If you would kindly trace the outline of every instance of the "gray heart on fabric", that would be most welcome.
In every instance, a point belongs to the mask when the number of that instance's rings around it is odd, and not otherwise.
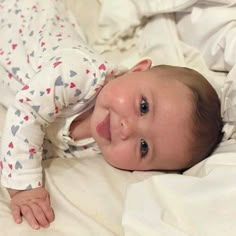
[[[15,136],[20,127],[18,126],[20,125],[15,125],[17,126],[13,125],[11,128],[11,133],[12,131],[13,136]]]
[[[55,86],[62,86],[64,84],[61,76],[58,76],[55,82]]]
[[[15,169],[22,169],[23,168],[20,162],[18,160],[15,164]]]

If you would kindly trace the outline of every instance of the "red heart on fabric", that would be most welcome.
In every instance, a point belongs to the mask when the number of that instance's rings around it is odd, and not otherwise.
[[[16,44],[12,44],[12,49],[15,50],[18,45]]]
[[[102,63],[99,67],[99,70],[106,70],[106,66],[103,64]]]
[[[8,146],[9,148],[13,148],[14,147],[12,142],[10,142]]]
[[[26,121],[28,121],[29,117],[27,116],[25,116],[24,119]]]
[[[47,94],[49,94],[51,90],[52,89],[48,88],[46,90]]]
[[[70,84],[70,88],[72,88],[76,87],[76,86],[72,81]]]
[[[32,149],[29,149],[29,153],[34,154],[36,153],[36,150],[34,148],[30,148]]]
[[[22,90],[26,90],[30,87],[27,85],[26,85],[22,88]]]
[[[63,62],[60,61],[55,62],[53,64],[54,68],[61,64]]]
[[[9,168],[12,170],[13,165],[12,164],[8,164]]]

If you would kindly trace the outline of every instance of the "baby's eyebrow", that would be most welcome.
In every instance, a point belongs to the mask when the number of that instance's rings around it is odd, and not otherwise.
[[[158,104],[154,103],[155,99],[154,99],[156,95],[155,95],[151,89],[150,90],[150,98],[149,105],[151,109],[150,108],[151,114],[151,121],[153,125],[154,123],[154,121],[157,114],[156,111],[156,107]],[[155,157],[157,152],[156,149],[154,142],[154,140],[150,140],[152,141],[151,144],[149,142],[149,151],[150,151],[149,155],[151,155],[151,160],[154,160]],[[152,132],[155,132],[155,130],[153,126],[152,128]]]
[[[154,144],[152,145],[151,146],[149,150],[150,150],[150,154],[149,152],[151,162],[153,162],[154,158],[155,160],[156,154],[156,149]]]
[[[155,99],[155,95],[151,89],[150,94],[151,94],[150,98],[151,96],[151,101],[149,103],[150,108],[151,108],[153,118],[152,116],[153,120],[156,115],[156,108],[157,104],[153,101],[155,101],[154,97]]]

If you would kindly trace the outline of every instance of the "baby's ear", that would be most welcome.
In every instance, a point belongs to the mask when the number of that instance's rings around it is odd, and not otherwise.
[[[151,68],[152,64],[152,61],[149,59],[145,59],[138,62],[138,63],[129,70],[129,72],[132,72],[145,71]]]

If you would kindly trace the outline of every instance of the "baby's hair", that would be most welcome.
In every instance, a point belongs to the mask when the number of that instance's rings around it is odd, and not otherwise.
[[[158,65],[160,66],[155,66],[151,69],[157,69],[162,71],[168,78],[177,80],[181,82],[191,90],[192,94],[193,105],[192,122],[192,129],[190,150],[187,152],[191,154],[190,161],[185,168],[189,168],[201,161],[210,155],[221,141],[223,136],[222,128],[223,126],[223,122],[220,113],[220,101],[218,96],[216,92],[209,82],[199,73],[195,70],[184,67],[180,67],[164,65]]]

